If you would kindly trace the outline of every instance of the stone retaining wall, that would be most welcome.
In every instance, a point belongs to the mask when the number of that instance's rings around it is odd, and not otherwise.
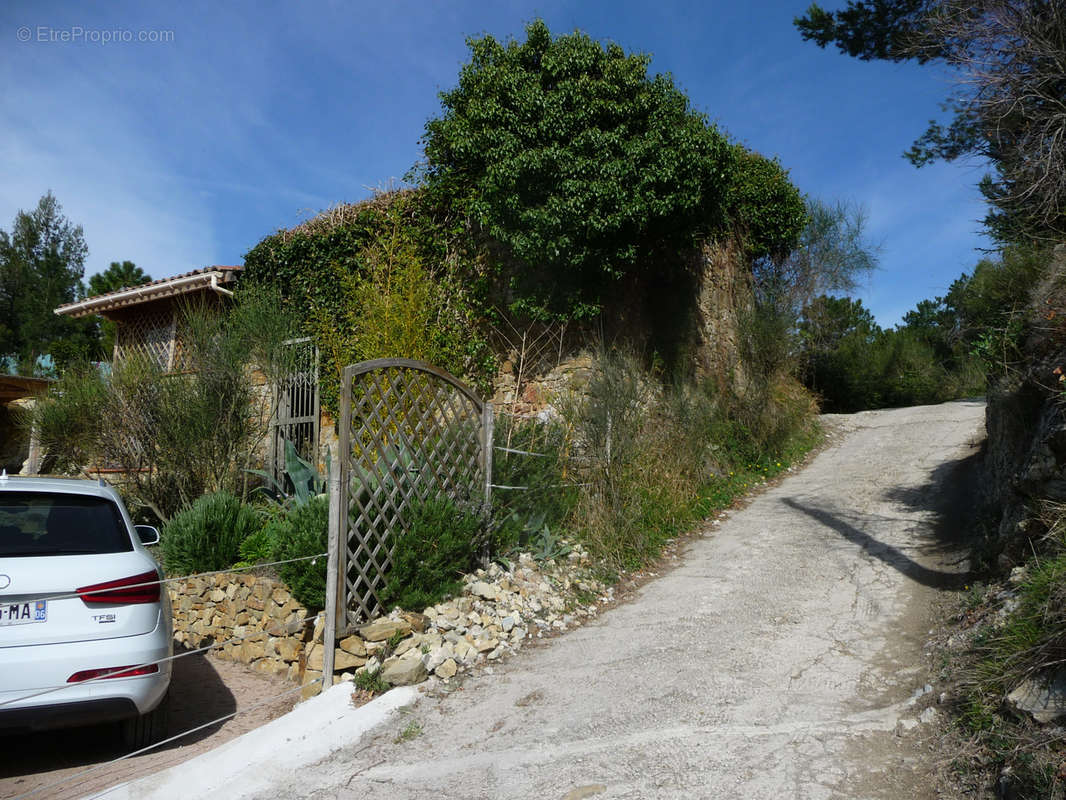
[[[321,636],[321,624],[315,625],[315,618],[309,616],[308,610],[298,603],[283,584],[270,578],[238,573],[226,573],[202,578],[192,578],[171,583],[168,588],[173,609],[175,642],[193,649],[242,637],[250,638],[226,644],[212,651],[216,656],[245,663],[264,673],[285,676],[294,681],[302,680],[305,661],[305,650],[316,632]]]
[[[576,544],[560,559],[539,562],[525,552],[507,569],[495,564],[464,577],[461,595],[425,609],[423,613],[398,610],[363,625],[336,643],[334,662],[335,678],[353,681],[359,673],[370,672],[389,685],[416,684],[432,676],[445,681],[480,664],[495,661],[520,649],[525,640],[568,629],[597,614],[597,606],[610,601],[614,592],[593,577],[588,554]],[[249,664],[257,671],[285,677],[305,687],[304,698],[317,693],[324,661],[323,642],[324,615],[311,616],[280,581],[246,574],[228,573],[173,582],[169,588],[174,616],[174,641],[193,649],[242,637],[242,641],[227,643],[213,651],[217,656]]]

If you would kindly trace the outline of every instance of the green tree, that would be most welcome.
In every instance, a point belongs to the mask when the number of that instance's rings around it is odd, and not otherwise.
[[[820,294],[853,291],[861,277],[876,269],[879,249],[867,239],[865,228],[865,216],[862,210],[844,203],[826,203],[814,198],[806,198],[805,223],[795,240],[794,245],[783,258],[764,257],[754,261],[753,268],[757,297],[760,303],[787,317],[798,319],[806,308]]]
[[[931,10],[939,3],[935,0],[848,0],[845,8],[838,11],[826,11],[814,3],[807,9],[806,16],[794,18],[794,23],[805,40],[812,41],[822,48],[834,43],[841,53],[864,60],[884,60],[901,61],[916,58],[924,62],[936,54],[927,41],[928,19]]]
[[[938,159],[952,160],[973,154],[991,160],[993,171],[980,182],[981,191],[993,207],[985,221],[991,233],[1003,242],[1056,238],[1066,234],[1066,74],[1066,5],[1046,0],[850,0],[843,10],[831,12],[812,4],[805,16],[793,20],[804,38],[824,47],[833,43],[843,52],[862,59],[941,61],[953,68],[957,77],[954,91],[943,106],[955,115],[946,125],[934,120],[906,155],[917,167]]]
[[[829,411],[846,412],[883,406],[884,394],[880,379],[880,344],[884,337],[871,312],[863,306],[861,300],[821,295],[813,300],[804,310],[799,327],[801,377],[806,386],[821,396],[824,408]]]
[[[90,276],[88,286],[88,294],[92,296],[100,295],[120,290],[141,285],[150,281],[151,277],[129,260],[125,260],[121,262],[112,261],[106,271]],[[110,357],[114,349],[116,330],[115,323],[101,318],[100,322],[101,340],[101,350],[106,357]]]
[[[748,258],[755,261],[765,259],[779,264],[797,247],[802,233],[811,220],[808,208],[800,191],[789,180],[787,171],[774,159],[768,159],[739,145],[735,145],[736,165],[727,196],[728,210],[739,240],[743,245]]]
[[[871,311],[863,306],[861,299],[855,300],[848,297],[835,297],[822,294],[806,307],[800,325],[801,337],[806,351],[827,351],[836,347],[847,337],[856,336],[867,342],[872,342],[881,331]]]
[[[423,140],[427,162],[423,174],[426,184],[465,212],[514,264],[508,276],[513,285],[512,308],[538,317],[577,318],[594,315],[612,284],[624,276],[646,277],[682,268],[676,254],[690,247],[696,232],[717,230],[725,221],[723,195],[730,181],[735,152],[723,136],[696,111],[668,75],[648,76],[649,55],[627,54],[616,43],[603,46],[580,32],[554,38],[545,23],[539,19],[526,27],[526,41],[501,43],[491,36],[468,39],[472,60],[462,67],[457,88],[441,93],[443,115],[428,122]]]
[[[141,285],[150,281],[151,277],[129,260],[125,260],[121,262],[112,261],[105,271],[89,276],[88,289],[90,295],[95,296]]]
[[[0,230],[0,357],[17,364],[19,370],[28,373],[37,369],[37,358],[50,352],[63,362],[76,356],[89,357],[98,353],[98,332],[92,323],[58,316],[53,313],[57,306],[79,299],[82,293],[81,281],[87,250],[81,226],[74,225],[63,215],[61,206],[49,191],[31,212],[18,211],[10,232]]]

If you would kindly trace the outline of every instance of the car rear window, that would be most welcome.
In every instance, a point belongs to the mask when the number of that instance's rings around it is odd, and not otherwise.
[[[107,499],[97,497],[39,492],[12,492],[0,492],[0,557],[51,556],[86,554],[103,554],[131,551],[133,546],[122,517],[116,505]]]

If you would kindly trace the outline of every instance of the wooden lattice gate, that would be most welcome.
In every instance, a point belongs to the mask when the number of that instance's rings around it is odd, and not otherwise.
[[[339,441],[340,494],[335,525],[339,532],[338,583],[342,613],[338,615],[337,628],[353,625],[384,612],[380,597],[391,564],[396,536],[407,529],[411,512],[419,503],[437,497],[449,497],[467,508],[488,504],[491,484],[493,415],[491,402],[485,402],[454,376],[425,362],[406,359],[378,359],[350,366],[344,370],[340,408]]]

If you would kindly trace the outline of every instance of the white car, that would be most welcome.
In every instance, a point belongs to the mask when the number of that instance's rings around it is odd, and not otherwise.
[[[157,530],[149,526],[134,526],[116,490],[102,482],[0,475],[0,734],[108,722],[120,722],[125,744],[133,750],[157,741],[164,732],[173,647],[171,608],[159,566],[143,546],[160,540]]]

